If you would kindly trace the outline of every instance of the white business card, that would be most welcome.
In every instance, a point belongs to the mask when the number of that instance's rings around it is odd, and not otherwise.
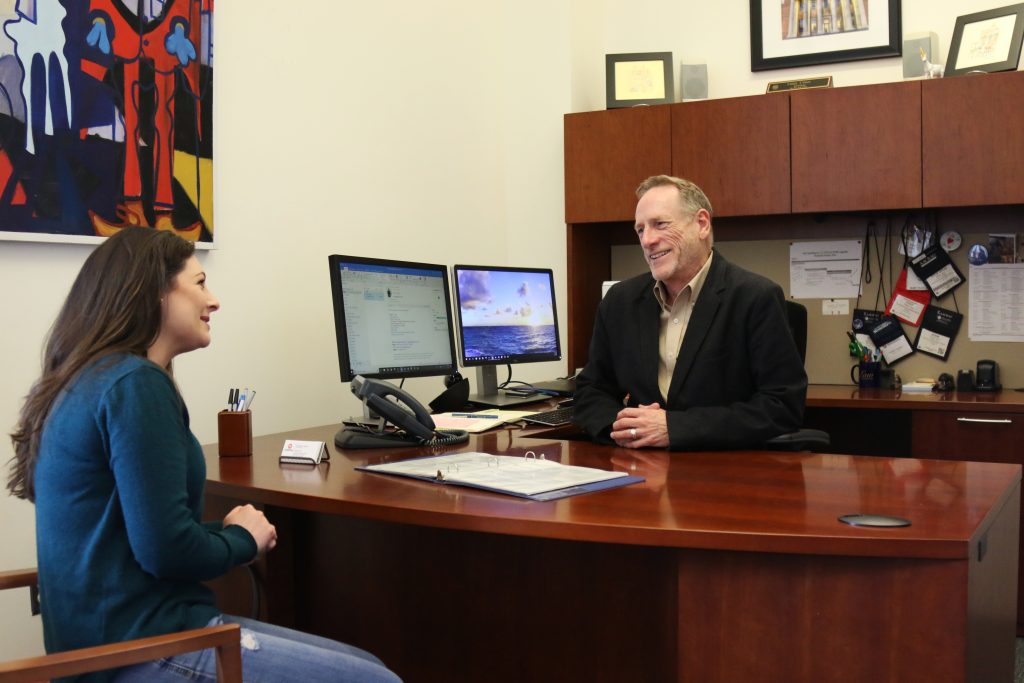
[[[289,439],[285,441],[279,460],[280,462],[289,463],[299,463],[318,464],[322,460],[330,458],[324,441],[306,441]]]

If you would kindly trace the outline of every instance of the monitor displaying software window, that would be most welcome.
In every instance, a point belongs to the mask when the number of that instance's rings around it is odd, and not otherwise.
[[[330,255],[329,259],[341,379],[348,382],[356,375],[379,378],[449,375],[455,373],[456,361],[447,266],[439,265],[348,256]]]
[[[553,277],[551,269],[457,265],[453,267],[459,324],[460,362],[464,367],[475,366],[482,369],[478,381],[478,393],[472,400],[483,405],[506,405],[512,402],[523,402],[497,394],[495,366],[531,362],[558,361],[561,355]]]

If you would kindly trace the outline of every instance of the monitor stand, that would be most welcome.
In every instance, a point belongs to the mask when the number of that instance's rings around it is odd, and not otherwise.
[[[476,371],[477,377],[477,386],[479,393],[470,395],[467,402],[472,405],[485,407],[502,408],[544,401],[550,399],[548,395],[536,393],[525,396],[520,396],[504,393],[497,388],[497,375],[496,366],[479,366]]]

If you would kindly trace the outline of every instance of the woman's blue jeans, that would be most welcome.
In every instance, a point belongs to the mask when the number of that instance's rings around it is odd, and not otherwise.
[[[324,681],[340,681],[362,683],[400,683],[400,679],[373,655],[358,648],[325,638],[241,617],[223,615],[210,621],[209,626],[237,622],[242,628],[241,634],[243,675],[246,683],[278,683],[282,681],[302,681],[309,683]],[[184,681],[216,681],[216,656],[213,648],[154,661],[122,669],[115,679],[116,683],[180,683]]]

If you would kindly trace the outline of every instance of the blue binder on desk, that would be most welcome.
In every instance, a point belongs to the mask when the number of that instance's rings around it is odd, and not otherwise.
[[[591,492],[606,490],[644,481],[644,478],[600,469],[566,465],[536,457],[531,451],[525,456],[500,456],[481,453],[460,453],[411,459],[399,462],[356,467],[362,471],[407,477],[435,483],[458,485],[538,501],[550,501]]]

